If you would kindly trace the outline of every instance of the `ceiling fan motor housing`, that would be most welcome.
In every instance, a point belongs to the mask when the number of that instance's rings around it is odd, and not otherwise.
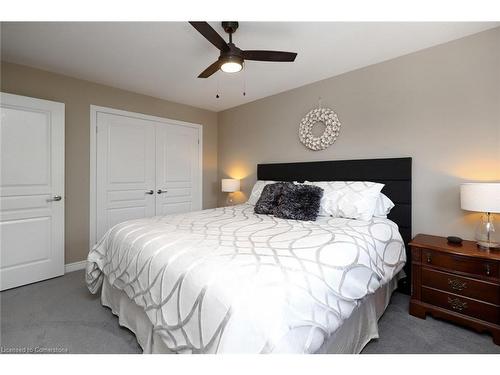
[[[242,52],[242,50],[237,47],[232,43],[227,43],[228,49],[229,50],[225,51],[221,51],[220,56],[221,60],[222,59],[232,58],[241,59],[241,63],[243,61]]]
[[[237,30],[239,25],[238,22],[234,21],[223,21],[221,24],[226,33],[232,34],[233,33]]]

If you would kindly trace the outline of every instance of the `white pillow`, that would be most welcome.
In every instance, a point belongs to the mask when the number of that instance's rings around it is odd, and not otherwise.
[[[320,211],[319,215],[357,219],[368,221],[372,219],[380,193],[384,185],[379,183],[359,181],[331,181],[309,182],[306,183],[321,187],[324,191],[320,206]]]
[[[267,184],[271,184],[276,182],[277,181],[263,180],[257,180],[253,187],[249,198],[247,202],[249,204],[255,205],[260,197],[264,188]]]
[[[378,199],[377,199],[375,211],[373,216],[377,217],[386,218],[387,218],[387,216],[391,210],[395,205],[394,204],[387,196],[382,193],[381,192]]]

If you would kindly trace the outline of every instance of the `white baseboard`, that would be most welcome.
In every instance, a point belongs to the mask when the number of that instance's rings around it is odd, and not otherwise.
[[[81,270],[86,268],[86,260],[81,261],[67,264],[65,264],[65,273],[73,272],[76,271]]]

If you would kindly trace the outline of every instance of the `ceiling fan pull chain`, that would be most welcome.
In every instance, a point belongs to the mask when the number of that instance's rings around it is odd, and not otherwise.
[[[243,73],[243,96],[246,96],[246,74],[244,70]]]
[[[217,74],[217,83],[216,98],[218,99],[220,98],[219,91],[219,77]]]

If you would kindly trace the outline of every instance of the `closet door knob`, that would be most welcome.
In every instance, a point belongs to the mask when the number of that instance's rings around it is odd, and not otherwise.
[[[169,191],[165,189],[166,190],[158,189],[157,192],[157,194],[167,193]]]
[[[152,190],[148,190],[150,191],[146,191],[145,194],[152,195],[154,194],[154,191]]]

